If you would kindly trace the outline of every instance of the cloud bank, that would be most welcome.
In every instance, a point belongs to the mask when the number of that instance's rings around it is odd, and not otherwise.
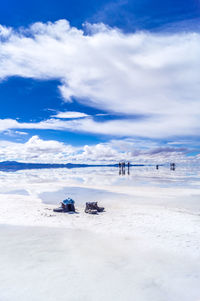
[[[81,147],[74,147],[68,144],[67,144],[53,140],[44,140],[35,135],[30,138],[24,143],[18,142],[0,141],[0,161],[10,160],[10,161],[14,160],[23,162],[48,163],[66,163],[70,162],[77,163],[99,164],[112,163],[116,163],[122,160],[129,161],[133,163],[156,164],[165,164],[170,162],[187,163],[199,163],[200,159],[198,155],[192,158],[188,158],[186,157],[188,149],[184,148],[168,147],[161,147],[154,143],[144,143],[143,141],[131,139],[116,140],[112,140],[106,143],[100,143],[96,145],[85,145]]]
[[[20,123],[14,120],[1,120],[0,125],[1,130],[16,128],[63,129],[122,136],[163,137],[199,135],[200,101],[199,102],[200,88],[199,82],[200,74],[200,62],[199,58],[200,40],[200,35],[196,33],[166,34],[154,34],[146,32],[140,32],[132,34],[126,34],[117,29],[110,28],[102,24],[86,24],[83,30],[72,27],[66,20],[60,20],[54,23],[36,23],[27,28],[16,30],[0,26],[0,79],[4,80],[11,76],[18,76],[39,79],[60,79],[60,90],[64,101],[71,102],[73,97],[85,105],[94,107],[115,114],[122,114],[124,119],[99,122],[90,117],[73,120],[61,120],[54,118],[38,123]]]

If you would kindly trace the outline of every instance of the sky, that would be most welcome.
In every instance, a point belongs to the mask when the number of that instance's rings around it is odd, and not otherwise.
[[[158,164],[173,162],[198,164],[200,157],[200,126],[199,122],[200,112],[200,58],[200,0],[173,0],[161,1],[155,0],[87,1],[49,0],[21,1],[8,0],[1,3],[0,20],[0,161],[11,160],[26,162],[65,163],[69,162],[80,163],[113,163],[123,160],[139,163]]]

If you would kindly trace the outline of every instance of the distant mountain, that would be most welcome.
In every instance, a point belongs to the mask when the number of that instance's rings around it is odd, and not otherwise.
[[[12,161],[2,161],[4,162],[0,162],[0,171],[14,171],[28,169],[34,169],[61,168],[75,168],[94,167],[118,167],[118,164],[113,164],[101,165],[96,164],[92,165],[82,164],[74,164],[70,163],[64,164],[54,164],[36,163],[27,163]],[[145,166],[143,165],[130,165],[133,166]]]
[[[54,164],[36,163],[27,163],[12,161],[2,161],[4,162],[0,162],[0,170],[3,171],[13,171],[25,169],[37,169],[56,168],[67,168],[82,167],[86,167],[90,165],[80,164],[73,164],[69,163],[65,164]]]

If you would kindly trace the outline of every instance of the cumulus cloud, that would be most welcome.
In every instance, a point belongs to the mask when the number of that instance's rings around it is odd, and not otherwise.
[[[101,163],[113,163],[117,161],[121,156],[120,152],[114,149],[110,145],[106,144],[99,144],[92,146],[86,145],[82,147],[74,147],[68,144],[67,144],[53,140],[44,140],[36,136],[32,136],[27,142],[23,143],[19,142],[17,143],[5,141],[0,141],[0,161],[7,160],[14,160],[28,162],[58,163],[66,163],[70,162],[79,163],[94,163],[92,164]]]
[[[102,164],[106,164],[116,163],[122,160],[129,161],[132,163],[156,164],[163,164],[171,162],[185,163],[192,162],[198,163],[200,160],[199,156],[190,157],[186,157],[187,149],[177,148],[170,148],[166,147],[158,148],[156,143],[143,144],[145,143],[143,141],[127,139],[123,140],[112,140],[106,143],[100,143],[96,145],[85,145],[82,147],[74,147],[68,144],[67,144],[53,140],[43,140],[37,136],[33,136],[25,143],[18,142],[0,141],[0,161],[13,160],[24,162],[51,163],[66,163],[70,162],[75,163]]]
[[[180,163],[185,162],[190,162],[197,159],[196,157],[190,158],[186,156],[191,150],[185,147],[169,147],[165,145],[161,146],[159,141],[153,141],[141,139],[134,139],[128,138],[124,139],[111,140],[108,144],[112,149],[116,150],[123,155],[123,160],[128,160],[133,163],[156,164],[165,164],[171,162],[176,162]]]
[[[25,162],[33,162],[54,163],[61,163],[68,162],[69,156],[74,154],[77,150],[71,146],[57,141],[51,140],[43,140],[36,136],[32,136],[27,142],[23,143],[17,143],[5,141],[0,141],[0,161],[7,160],[15,160]]]
[[[119,152],[118,150],[113,149],[110,145],[101,143],[103,144],[99,144],[92,146],[85,145],[82,150],[81,153],[76,155],[76,160],[78,160],[82,162],[92,162],[94,165],[96,162],[103,163],[116,163],[125,156],[124,155],[124,154]]]
[[[36,23],[27,29],[16,31],[1,26],[0,31],[4,38],[0,43],[0,78],[4,79],[12,75],[41,79],[60,79],[60,91],[65,101],[72,101],[72,97],[77,97],[77,100],[86,105],[96,107],[105,111],[129,115],[138,115],[138,119],[119,120],[103,122],[97,122],[89,118],[73,121],[61,121],[52,119],[36,124],[21,124],[12,120],[5,120],[0,124],[0,128],[49,128],[76,129],[97,133],[126,136],[159,137],[199,135],[200,89],[199,81],[200,75],[200,62],[199,58],[200,40],[200,34],[196,33],[166,34],[154,34],[146,32],[140,32],[132,34],[126,34],[116,29],[110,28],[102,24],[95,25],[87,24],[85,31],[72,27],[66,20],[60,20],[54,23]]]

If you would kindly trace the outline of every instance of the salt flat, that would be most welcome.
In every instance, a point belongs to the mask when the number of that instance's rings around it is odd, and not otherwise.
[[[151,300],[160,301],[169,300],[198,301],[200,297],[200,243],[199,236],[200,230],[199,189],[198,174],[185,175],[185,171],[169,174],[167,170],[163,170],[156,174],[151,170],[136,170],[129,176],[119,177],[115,170],[99,171],[89,169],[73,171],[57,170],[26,171],[0,175],[1,180],[0,185],[1,190],[0,201],[0,249],[0,300],[96,300]],[[71,196],[76,200],[77,214],[59,214],[52,211],[55,206],[64,196]],[[92,216],[84,213],[84,202],[88,200],[96,200],[106,207],[106,211],[98,216]]]

